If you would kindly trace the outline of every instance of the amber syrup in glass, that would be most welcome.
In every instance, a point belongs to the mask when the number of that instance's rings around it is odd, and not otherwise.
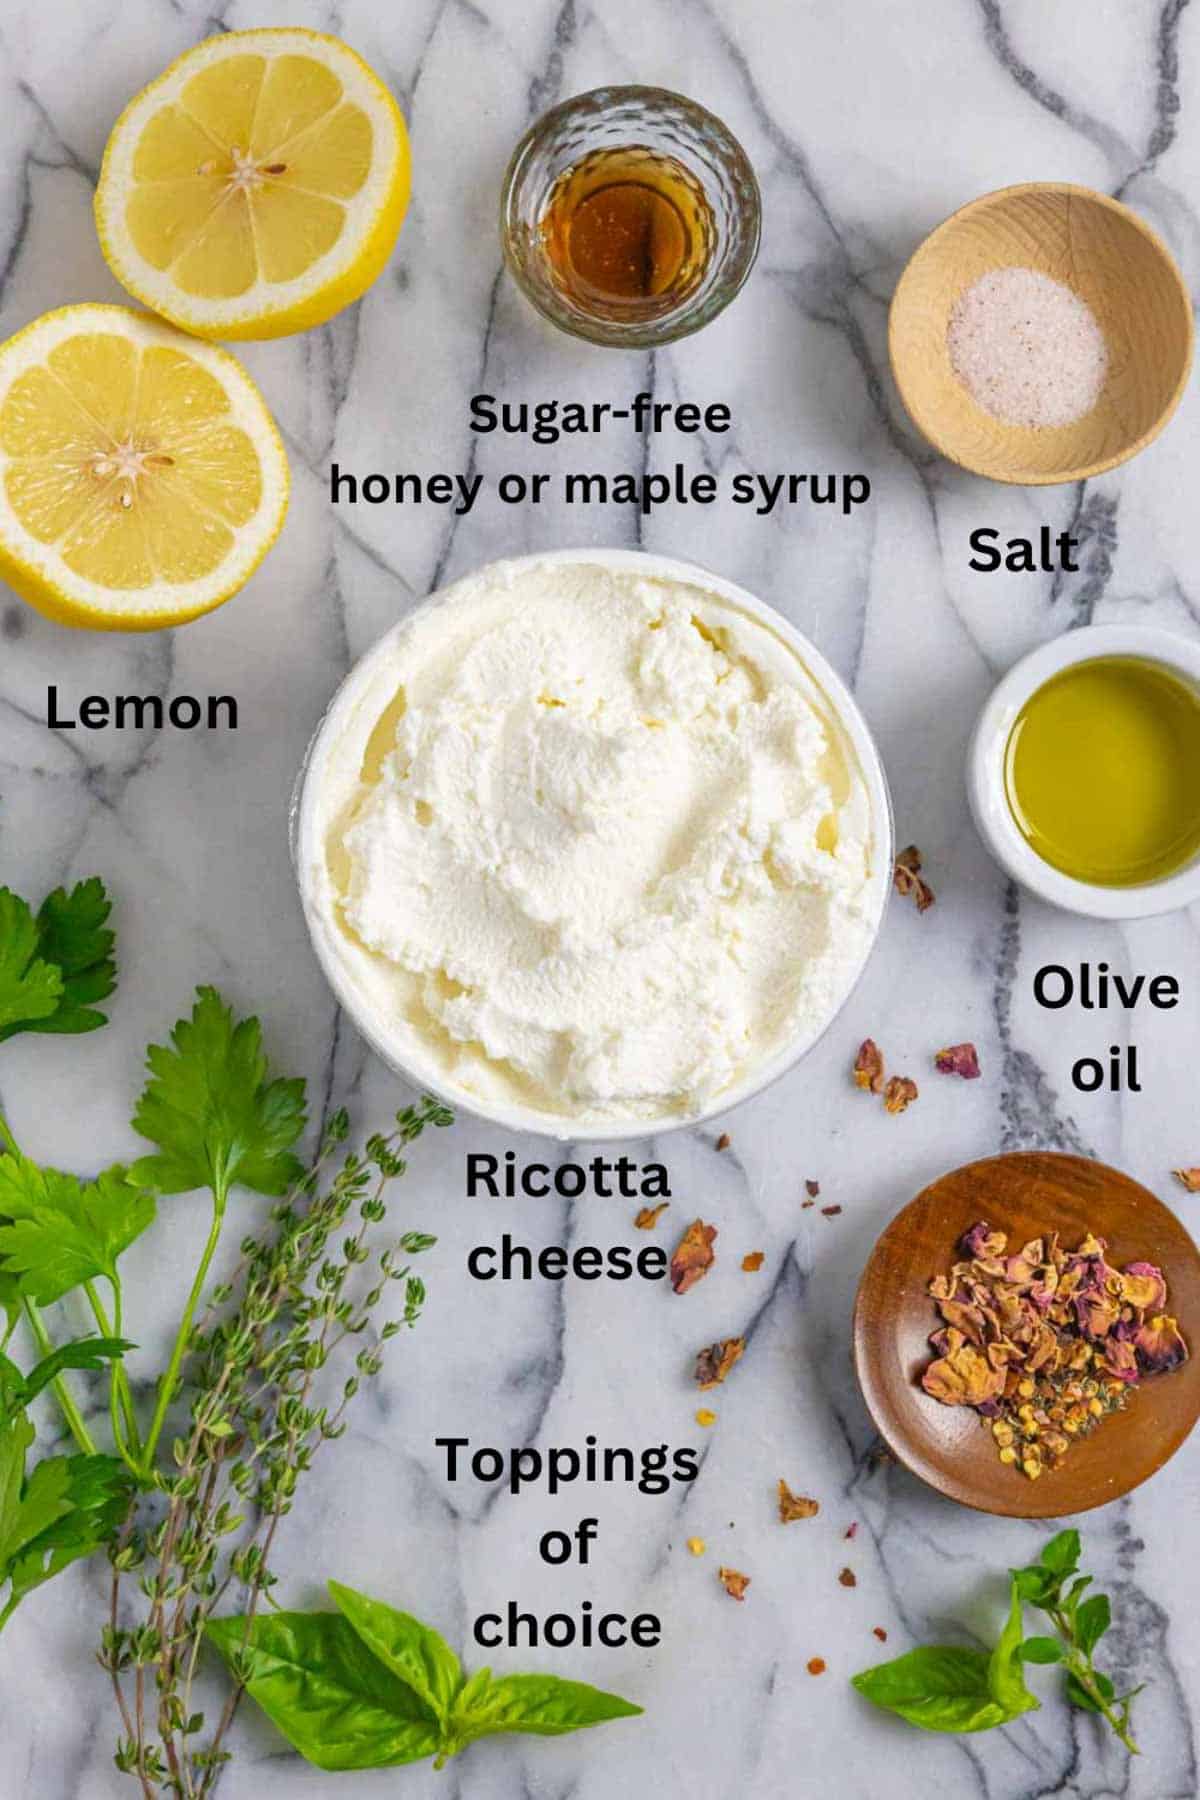
[[[543,248],[559,285],[583,309],[601,308],[605,316],[631,316],[650,308],[657,313],[686,298],[702,279],[715,237],[714,218],[701,186],[680,161],[636,145],[596,151],[562,173],[552,187],[540,225]]]

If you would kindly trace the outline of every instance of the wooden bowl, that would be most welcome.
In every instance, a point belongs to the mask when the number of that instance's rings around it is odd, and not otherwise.
[[[989,193],[961,208],[925,238],[901,275],[890,309],[889,344],[893,372],[904,403],[917,426],[942,454],[973,472],[1007,483],[1041,485],[1085,479],[1128,460],[1157,436],[1176,409],[1191,368],[1194,332],[1190,294],[1170,253],[1156,234],[1129,208],[1089,188],[1061,183],[1027,183]],[[1089,305],[1105,335],[1109,358],[1106,382],[1094,409],[1069,426],[1037,428],[1007,425],[979,405],[953,371],[946,342],[950,313],[960,294],[985,272],[1012,266],[1034,269],[1070,287]]]
[[[1054,1518],[1089,1510],[1124,1495],[1159,1470],[1184,1441],[1200,1414],[1200,1253],[1177,1217],[1148,1190],[1111,1168],[1075,1155],[1021,1152],[988,1158],[957,1169],[931,1184],[896,1216],[875,1246],[860,1282],[853,1319],[856,1369],[866,1404],[883,1438],[899,1461],[938,1492],[977,1510],[1021,1518]],[[972,1407],[947,1407],[923,1392],[918,1379],[933,1355],[927,1339],[940,1322],[926,1284],[932,1276],[950,1270],[961,1235],[980,1219],[1007,1233],[1015,1246],[1055,1229],[1071,1248],[1090,1230],[1107,1240],[1109,1260],[1118,1265],[1144,1258],[1162,1266],[1168,1289],[1167,1310],[1177,1317],[1192,1354],[1179,1370],[1144,1378],[1126,1409],[1104,1419],[1092,1435],[1073,1444],[1058,1470],[1048,1470],[1035,1482],[1000,1462],[991,1433]]]

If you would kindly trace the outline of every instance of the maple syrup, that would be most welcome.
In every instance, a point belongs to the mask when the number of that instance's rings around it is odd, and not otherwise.
[[[701,185],[687,168],[673,157],[633,145],[595,151],[562,173],[552,187],[540,223],[541,242],[557,283],[581,308],[599,310],[605,317],[633,317],[672,308],[694,291],[704,276],[716,237],[715,220]]]

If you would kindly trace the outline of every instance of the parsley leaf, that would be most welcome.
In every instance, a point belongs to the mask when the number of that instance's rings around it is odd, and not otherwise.
[[[27,903],[6,888],[0,888],[0,1042],[23,1031],[78,1034],[100,1028],[107,1020],[94,1004],[108,997],[115,990],[114,933],[106,925],[112,907],[102,881],[94,876],[69,892],[60,887],[46,898],[35,920]]]
[[[60,970],[38,956],[38,930],[28,905],[7,888],[0,888],[0,1042],[23,1030],[35,1029],[56,1012],[63,995],[63,980]]]
[[[40,1304],[51,1304],[76,1287],[101,1275],[115,1283],[117,1259],[150,1224],[155,1216],[154,1196],[131,1181],[127,1170],[115,1165],[92,1182],[34,1163],[18,1151],[0,1157],[0,1274],[15,1278],[21,1295]]]
[[[270,1079],[257,1017],[237,1022],[212,987],[199,988],[190,1020],[179,1020],[171,1034],[172,1048],[152,1044],[146,1056],[150,1074],[133,1119],[136,1131],[160,1147],[157,1153],[140,1159],[132,1171],[135,1180],[166,1195],[209,1186],[221,1202],[235,1182],[267,1195],[282,1196],[304,1171],[291,1148],[306,1127],[304,1080]]]
[[[27,1594],[79,1558],[90,1555],[112,1535],[128,1505],[131,1488],[126,1472],[115,1458],[102,1455],[57,1456],[41,1460],[25,1479],[25,1458],[35,1433],[24,1413],[0,1425],[0,1582],[10,1582],[10,1598],[3,1612],[6,1617]]]
[[[36,1028],[47,1032],[77,1034],[92,1031],[107,1022],[104,1014],[96,1010],[94,1003],[108,998],[116,988],[116,968],[113,956],[115,933],[106,926],[112,907],[101,879],[94,877],[78,884],[70,893],[59,887],[45,899],[38,915],[39,956],[60,969],[63,986],[63,997],[55,1014]]]

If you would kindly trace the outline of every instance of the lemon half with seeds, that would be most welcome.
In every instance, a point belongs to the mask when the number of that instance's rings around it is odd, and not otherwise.
[[[275,337],[316,326],[361,295],[383,269],[396,240],[409,198],[410,160],[405,123],[387,87],[341,40],[306,30],[286,28],[243,31],[207,39],[175,62],[126,107],[108,141],[96,196],[96,220],[103,253],[118,280],[144,303],[190,333],[227,339]]]
[[[183,623],[215,608],[241,588],[275,541],[286,513],[289,481],[286,457],[271,415],[253,382],[232,355],[121,306],[77,305],[44,315],[0,347],[0,577],[39,610],[65,624],[95,629],[146,630]]]

